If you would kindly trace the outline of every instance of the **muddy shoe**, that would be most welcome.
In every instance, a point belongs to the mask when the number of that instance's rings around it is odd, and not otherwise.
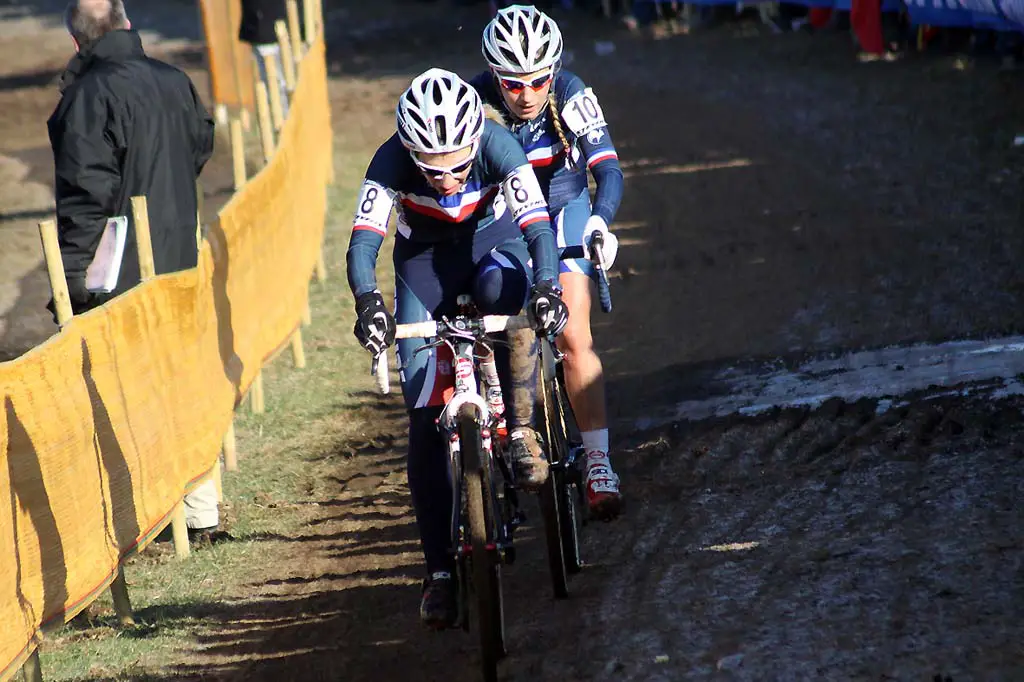
[[[536,491],[547,481],[549,466],[533,429],[526,427],[516,427],[510,435],[510,451],[517,482],[525,491]]]
[[[456,584],[452,574],[448,572],[436,572],[424,581],[424,585],[420,608],[420,619],[429,629],[440,630],[450,628],[455,624],[458,614]]]
[[[587,453],[586,460],[586,472],[585,489],[588,506],[591,518],[607,521],[617,518],[621,512],[622,502],[621,493],[619,489],[619,478],[612,470],[609,458],[606,453],[595,450]]]

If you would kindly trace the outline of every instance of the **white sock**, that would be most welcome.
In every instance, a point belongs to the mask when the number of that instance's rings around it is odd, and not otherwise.
[[[607,454],[609,450],[609,437],[608,428],[589,431],[581,432],[584,450],[587,452],[598,451]]]

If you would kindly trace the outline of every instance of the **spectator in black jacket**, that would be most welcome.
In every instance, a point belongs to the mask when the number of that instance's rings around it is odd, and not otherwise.
[[[65,23],[77,50],[61,79],[61,98],[47,125],[55,162],[55,193],[60,247],[74,313],[82,313],[137,285],[141,279],[130,202],[131,196],[147,196],[156,274],[163,274],[191,268],[197,265],[197,177],[213,152],[214,124],[189,78],[182,71],[145,55],[139,34],[131,29],[122,0],[72,0],[65,13]],[[86,269],[93,259],[108,218],[128,216],[129,226],[117,285],[111,293],[93,293],[86,288]],[[211,482],[185,498],[189,528],[209,530],[218,524],[216,491]]]
[[[282,57],[275,30],[275,21],[287,19],[286,0],[242,0],[239,40],[248,43],[252,46],[255,62],[262,80],[268,89],[275,87],[279,88],[283,115],[287,116],[288,108],[288,96],[284,76]],[[277,73],[277,84],[270,84],[267,79],[266,62],[274,59]]]

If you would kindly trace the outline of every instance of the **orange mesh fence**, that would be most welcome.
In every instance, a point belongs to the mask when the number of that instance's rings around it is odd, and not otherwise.
[[[241,0],[199,0],[205,36],[207,56],[213,101],[232,108],[254,110],[254,68],[251,46],[238,40],[241,17]]]
[[[11,677],[34,647],[42,627],[64,623],[92,601],[112,580],[122,559],[145,545],[166,522],[182,495],[213,469],[234,408],[267,357],[286,342],[300,323],[323,234],[331,136],[322,39],[317,41],[301,66],[298,88],[274,158],[224,208],[202,247],[197,269],[155,278],[98,309],[73,319],[57,336],[17,360],[0,364],[0,456],[0,490],[10,490],[10,498],[0,503],[0,681]]]

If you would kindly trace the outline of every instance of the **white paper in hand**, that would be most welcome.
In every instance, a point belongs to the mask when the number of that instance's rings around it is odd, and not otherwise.
[[[125,216],[108,218],[104,231],[93,259],[86,271],[86,287],[88,291],[99,293],[110,293],[116,288],[122,261],[127,232],[128,222]]]

